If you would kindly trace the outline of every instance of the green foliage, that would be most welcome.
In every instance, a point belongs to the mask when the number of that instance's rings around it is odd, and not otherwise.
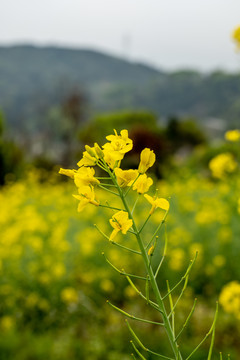
[[[166,135],[168,139],[171,143],[174,150],[184,146],[188,146],[193,147],[197,145],[206,143],[206,137],[204,133],[200,128],[196,120],[191,118],[183,119],[182,120],[175,117],[171,117],[168,122],[166,129]]]
[[[15,180],[19,177],[23,170],[23,153],[19,148],[13,141],[7,140],[3,137],[4,133],[3,114],[2,116],[0,112],[0,185],[3,185],[7,179],[6,178],[7,176],[8,180]]]
[[[111,133],[114,128],[118,133],[121,129],[126,128],[131,132],[131,130],[137,127],[143,128],[148,131],[154,132],[158,131],[157,123],[157,119],[155,115],[149,112],[138,111],[130,111],[128,112],[124,112],[110,113],[97,116],[81,130],[79,135],[81,140],[88,143],[103,142],[106,134]]]

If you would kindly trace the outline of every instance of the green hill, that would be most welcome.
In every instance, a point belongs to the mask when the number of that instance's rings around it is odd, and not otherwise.
[[[0,106],[5,114],[9,126],[13,129],[29,129],[35,131],[44,126],[44,120],[50,108],[61,104],[64,98],[74,91],[78,90],[84,93],[88,99],[89,107],[89,114],[106,111],[113,111],[127,109],[142,109],[152,111],[163,118],[173,115],[190,115],[198,118],[203,121],[210,118],[224,118],[230,126],[238,125],[240,117],[240,74],[228,74],[219,71],[211,74],[203,74],[193,71],[180,71],[172,73],[167,73],[142,64],[132,62],[91,50],[81,50],[52,47],[40,47],[24,45],[20,46],[0,46]]]

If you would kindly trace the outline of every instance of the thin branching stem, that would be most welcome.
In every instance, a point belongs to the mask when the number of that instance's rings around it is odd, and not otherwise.
[[[217,315],[218,309],[218,304],[217,302],[216,309],[215,319],[213,327],[211,340],[208,356],[207,360],[211,360],[212,356],[212,352],[214,344],[215,336],[216,323],[217,317],[218,313]]]
[[[123,195],[125,198],[129,192],[132,188],[135,183],[141,174],[139,173],[135,180],[133,182],[128,189]]]
[[[111,244],[123,249],[138,255],[140,255],[142,254],[138,251],[122,245],[118,243],[111,240],[110,241]]]
[[[165,227],[165,243],[164,248],[163,255],[160,261],[157,269],[154,276],[155,276],[155,280],[157,277],[161,267],[166,255],[167,250],[168,240],[166,229],[166,224]]]
[[[137,320],[138,321],[147,323],[152,324],[158,325],[160,326],[164,326],[164,324],[162,323],[153,321],[140,318],[137,317],[130,314],[129,314],[121,309],[114,305],[108,301],[106,302],[113,308],[129,318],[133,320]]]
[[[133,288],[139,296],[140,296],[145,300],[147,301],[147,299],[142,293],[136,286],[130,278],[131,277],[126,276],[127,279],[129,283]],[[162,312],[159,308],[158,304],[154,302],[151,300],[149,300],[149,304],[156,310],[162,314]]]
[[[193,260],[191,260],[186,272],[184,275],[176,285],[164,296],[163,297],[162,299],[164,300],[165,298],[169,296],[169,294],[173,292],[185,279],[188,275],[193,265],[196,260],[197,256],[198,253],[196,251],[196,254]]]
[[[131,213],[133,215],[135,209],[139,199],[140,195],[139,193],[134,204],[132,208]]]
[[[182,328],[176,337],[175,340],[177,340],[180,336],[184,330],[187,326],[194,312],[196,306],[197,300],[197,298],[195,298],[194,303],[190,312],[185,322],[182,327]]]
[[[171,293],[169,293],[169,300],[170,308],[172,316],[172,329],[175,337],[175,322],[174,309],[172,297]],[[167,280],[166,279],[168,292],[170,292],[169,281]],[[176,342],[176,337],[175,340]]]
[[[97,164],[100,168],[106,172],[108,172],[105,165],[104,166],[100,160],[98,160]]]
[[[142,360],[147,360],[139,351],[133,342],[134,341],[130,341],[130,342],[133,347],[135,351]]]
[[[119,194],[115,192],[108,189],[100,184],[98,186],[108,192],[117,196],[119,196]]]
[[[132,328],[127,320],[126,321],[127,325],[129,329],[129,330],[133,336],[135,340],[142,349],[147,352],[157,356],[163,359],[170,360],[174,360],[174,359],[160,354],[152,351],[152,350],[149,349],[145,347],[136,334]]]
[[[120,270],[111,263],[106,257],[103,251],[102,254],[104,257],[107,263],[116,271],[120,274],[126,276],[127,278],[127,276],[143,280],[146,280],[146,277],[144,277],[128,273],[127,274],[124,270]]]
[[[113,184],[103,183],[99,184],[103,186],[115,187],[115,188],[117,187]]]
[[[185,279],[183,287],[180,294],[177,299],[174,305],[171,310],[171,311],[168,316],[170,318],[172,316],[174,316],[174,312],[176,307],[178,303],[182,297],[187,286],[189,276],[188,278],[188,274]],[[170,291],[169,296],[171,296],[171,292]]]
[[[102,207],[115,210],[122,211],[127,211],[125,209],[121,209],[116,207],[114,207],[107,205],[100,204],[97,206]]]
[[[191,358],[198,349],[205,341],[212,332],[215,331],[215,327],[218,313],[218,303],[216,303],[216,309],[214,319],[211,327],[209,331],[205,336],[202,341],[198,344],[192,352],[186,359],[187,360]]]
[[[104,236],[111,244],[128,251],[133,253],[136,254],[140,255],[142,254],[138,251],[122,245],[112,240],[110,240],[110,239],[95,223],[94,225],[103,237]]]
[[[142,226],[139,231],[139,235],[143,230],[144,228],[151,216],[151,214],[149,214]]]
[[[111,180],[111,178],[109,177],[96,177],[96,179],[101,180]]]
[[[136,232],[130,229],[127,231],[132,234],[136,235]]]
[[[149,249],[148,248],[151,244],[153,240],[156,236],[158,232],[161,228],[164,223],[165,223],[166,218],[168,214],[168,212],[167,210],[163,218],[157,228],[148,244],[146,245],[145,249]]]

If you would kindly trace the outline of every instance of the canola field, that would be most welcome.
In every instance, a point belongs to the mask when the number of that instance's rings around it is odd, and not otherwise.
[[[139,258],[108,242],[93,225],[98,225],[104,233],[110,235],[112,229],[108,220],[112,214],[107,210],[89,205],[81,213],[77,213],[77,200],[71,196],[77,191],[71,182],[60,182],[60,175],[51,175],[47,181],[40,181],[37,171],[32,171],[24,180],[9,184],[0,189],[0,331],[0,359],[47,359],[126,360],[132,351],[129,342],[129,334],[122,316],[106,303],[107,299],[128,312],[152,317],[151,309],[147,308],[125,278],[111,268],[106,261],[105,256],[116,266],[132,272],[136,269],[141,273],[142,264]],[[231,353],[231,359],[238,359],[240,355],[240,268],[239,264],[240,250],[240,178],[234,176],[216,181],[202,177],[191,176],[187,171],[179,178],[172,177],[157,184],[158,192],[170,201],[170,211],[167,220],[168,248],[166,260],[159,276],[159,282],[165,281],[167,275],[170,284],[175,284],[184,273],[189,263],[197,251],[198,255],[192,271],[187,290],[179,305],[180,312],[179,321],[184,321],[184,316],[192,306],[192,299],[198,298],[196,311],[190,322],[190,328],[184,335],[186,348],[191,345],[189,338],[197,344],[208,331],[212,321],[216,299],[220,301],[219,316],[216,329],[215,352]],[[164,349],[164,335],[153,324],[139,324],[138,329],[147,343],[160,350]],[[153,232],[162,216],[161,211],[153,215],[145,236]],[[149,209],[147,202],[140,198],[141,205],[136,215],[140,219]],[[116,241],[126,246],[134,240],[130,237],[123,237],[119,235]],[[196,360],[206,359],[207,344],[202,347]],[[114,201],[99,189],[97,196],[112,204]],[[163,246],[158,249],[162,254]]]

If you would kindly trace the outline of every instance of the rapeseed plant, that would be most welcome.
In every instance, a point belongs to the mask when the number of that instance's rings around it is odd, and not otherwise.
[[[146,359],[142,352],[168,360],[188,360],[193,357],[206,339],[211,335],[211,341],[207,359],[211,360],[212,356],[218,307],[217,305],[212,325],[207,333],[197,346],[187,355],[183,353],[180,343],[180,337],[190,321],[196,306],[196,298],[182,326],[175,324],[177,306],[187,287],[190,272],[197,257],[197,252],[190,262],[184,274],[172,288],[167,280],[167,290],[163,296],[164,289],[160,289],[157,279],[166,256],[168,240],[166,232],[166,220],[169,212],[170,204],[166,198],[158,196],[158,190],[154,196],[147,194],[153,183],[152,178],[146,175],[147,170],[154,165],[156,158],[154,152],[148,148],[142,150],[138,170],[132,169],[125,170],[120,168],[124,155],[133,148],[133,141],[129,138],[127,130],[122,130],[119,135],[114,129],[114,134],[106,137],[108,142],[101,147],[95,143],[93,147],[85,146],[83,157],[78,163],[79,169],[60,169],[60,173],[68,176],[73,179],[78,191],[78,195],[73,195],[79,202],[78,211],[82,212],[87,205],[107,209],[115,212],[109,220],[112,229],[111,234],[108,228],[104,230],[95,225],[101,234],[121,250],[131,253],[131,261],[135,261],[133,257],[140,257],[142,261],[142,266],[145,270],[144,276],[127,272],[123,267],[119,268],[103,254],[108,264],[117,272],[126,278],[133,291],[145,301],[147,305],[155,309],[162,321],[154,321],[141,318],[128,313],[122,309],[108,301],[109,305],[126,317],[126,322],[132,337],[131,343],[135,353],[131,355],[135,360],[135,355],[142,359]],[[145,323],[152,324],[164,328],[170,345],[169,354],[160,354],[146,347],[138,336],[127,318]],[[174,270],[181,270],[185,252],[178,246],[172,253],[170,265]],[[144,219],[136,220],[135,214],[140,198],[144,194],[143,199],[151,206]],[[97,197],[95,190],[97,186],[118,200],[111,203],[107,202],[102,203]],[[146,233],[150,219],[159,210],[164,214],[158,218],[158,224],[152,234]],[[119,232],[126,236],[135,237],[137,247],[123,245],[118,240]],[[154,265],[152,259],[162,243],[162,230],[163,226],[165,230],[163,253],[158,264]],[[105,176],[96,176],[93,166],[97,166],[104,172]],[[129,200],[130,191],[136,194],[134,204]],[[70,298],[73,292],[68,290],[64,299]],[[181,286],[181,289],[176,299],[173,295]],[[137,281],[142,281],[144,285],[139,289]],[[227,161],[227,170],[233,170]],[[113,284],[102,285],[107,289]],[[105,231],[109,232],[108,236]]]

